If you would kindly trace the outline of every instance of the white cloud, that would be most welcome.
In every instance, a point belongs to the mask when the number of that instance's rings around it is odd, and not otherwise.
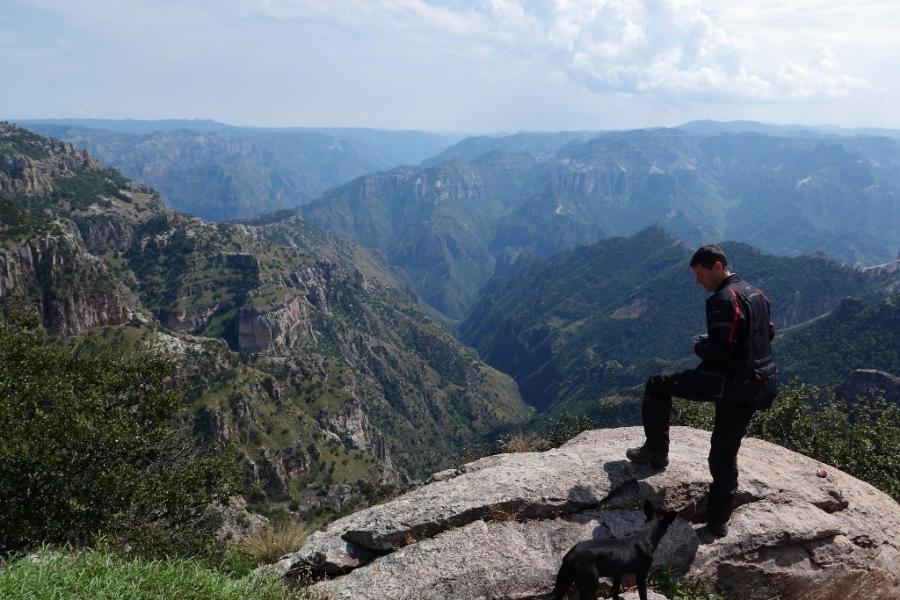
[[[169,0],[12,0],[12,10],[0,11],[0,55],[12,57],[30,83],[0,98],[0,113],[25,115],[38,109],[63,113],[80,103],[107,114],[212,116],[244,122],[371,125],[495,130],[499,129],[632,126],[678,122],[695,118],[750,118],[788,122],[827,122],[896,125],[900,78],[895,69],[900,47],[895,25],[900,19],[900,1],[858,0],[852,4],[826,0],[759,0],[748,4],[724,0]]]
[[[550,2],[528,2],[521,0],[492,0],[479,4],[451,2],[438,5],[421,0],[345,0],[326,3],[315,0],[244,0],[245,7],[272,18],[330,20],[422,35],[445,35],[461,44],[478,43],[544,58],[575,81],[594,91],[692,98],[718,102],[773,101],[809,101],[843,96],[874,87],[863,78],[844,73],[828,44],[810,48],[797,48],[787,53],[774,42],[770,30],[756,37],[752,28],[733,29],[719,16],[722,12],[697,0],[557,0]],[[752,15],[744,9],[733,14],[746,21]],[[774,5],[771,9],[786,19],[784,10]]]

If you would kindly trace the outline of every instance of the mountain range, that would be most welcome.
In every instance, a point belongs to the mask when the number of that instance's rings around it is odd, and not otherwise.
[[[478,350],[483,360],[516,379],[524,399],[541,411],[597,412],[600,398],[634,394],[650,374],[696,365],[691,348],[693,335],[706,331],[704,300],[707,294],[694,283],[688,264],[692,250],[664,229],[654,226],[629,237],[613,238],[547,258],[524,262],[504,276],[494,278],[459,329],[462,341]],[[800,326],[777,337],[774,347],[778,361],[787,366],[786,375],[804,374],[812,382],[823,376],[822,366],[806,359],[817,352],[839,353],[838,340],[843,339],[848,347],[860,341],[860,335],[873,338],[867,343],[885,350],[880,360],[870,364],[896,371],[896,347],[891,316],[881,319],[880,324],[863,329],[848,321],[835,329],[830,314],[848,296],[858,297],[857,303],[877,304],[896,291],[900,278],[897,269],[862,269],[845,265],[824,256],[777,257],[740,243],[723,243],[723,247],[735,272],[765,291],[772,301],[772,315],[778,330],[788,330],[801,323],[811,323],[805,334]],[[828,357],[829,375],[847,378],[851,369],[870,360],[860,355],[843,367]],[[827,348],[820,327],[832,328]],[[890,308],[872,309],[879,315]],[[811,324],[820,316],[822,325]]]
[[[727,239],[745,242],[771,253],[785,255],[821,252],[848,263],[876,264],[895,259],[900,249],[900,144],[887,137],[797,137],[743,133],[691,134],[673,128],[597,134],[530,134],[465,140],[420,167],[405,167],[368,175],[332,190],[300,209],[306,220],[383,252],[389,263],[406,269],[421,297],[450,320],[462,320],[491,275],[500,274],[522,256],[545,257],[614,236],[631,235],[650,225],[661,225],[692,246]]]
[[[467,140],[446,151],[457,157],[360,176],[304,207],[302,217],[291,209],[219,223],[173,211],[153,188],[131,181],[72,144],[0,124],[0,302],[4,310],[36,308],[49,331],[102,344],[154,346],[178,357],[178,376],[189,388],[190,405],[183,416],[208,444],[237,447],[250,481],[259,481],[264,500],[293,503],[304,510],[344,506],[379,482],[404,483],[439,467],[494,432],[519,427],[532,415],[609,413],[616,402],[635,419],[633,399],[648,374],[691,365],[690,338],[703,330],[703,293],[693,282],[686,263],[697,241],[744,230],[763,250],[740,241],[723,244],[737,272],[769,293],[780,333],[775,346],[784,375],[833,384],[862,366],[896,373],[895,309],[900,273],[894,252],[896,142],[885,138],[827,139],[726,133],[695,136],[672,130],[510,136]],[[802,254],[828,233],[830,245],[875,251],[884,264],[866,268],[844,264],[822,253]],[[208,122],[208,132],[119,133],[115,135],[220,135]],[[790,257],[764,250],[778,240],[793,244]],[[459,342],[439,321],[459,320]]]
[[[455,138],[415,131],[387,131],[371,129],[307,128],[266,128],[236,127],[208,120],[135,121],[64,119],[43,121],[24,120],[19,123],[34,131],[67,141],[87,150],[100,161],[115,168],[129,178],[158,190],[171,207],[206,219],[219,221],[247,217],[298,206],[318,197],[328,188],[345,183],[361,175],[406,164],[415,164],[449,146]]]
[[[209,445],[235,448],[250,482],[260,482],[260,498],[309,510],[342,507],[379,483],[404,483],[441,467],[496,428],[523,421],[529,413],[512,380],[483,363],[435,320],[423,313],[408,293],[410,283],[373,253],[289,215],[251,224],[214,223],[170,210],[153,189],[133,183],[73,145],[0,124],[0,306],[5,314],[15,310],[37,311],[48,331],[103,346],[156,348],[176,357],[176,378],[185,384],[190,402],[182,417]]]

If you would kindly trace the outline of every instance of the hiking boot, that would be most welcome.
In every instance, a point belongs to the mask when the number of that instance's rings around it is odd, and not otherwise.
[[[657,469],[664,469],[668,464],[667,453],[657,452],[647,449],[643,446],[639,447],[626,449],[626,457],[632,462],[640,464],[647,464]]]
[[[702,529],[706,532],[713,537],[717,538],[721,538],[727,536],[729,530],[726,522],[708,522]]]

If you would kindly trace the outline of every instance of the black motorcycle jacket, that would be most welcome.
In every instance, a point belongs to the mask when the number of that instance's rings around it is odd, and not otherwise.
[[[706,301],[706,314],[708,337],[695,344],[694,351],[703,361],[701,368],[714,372],[739,376],[745,376],[761,366],[772,362],[771,341],[774,336],[774,325],[771,320],[769,300],[761,290],[750,285],[734,273],[723,280],[717,289]]]

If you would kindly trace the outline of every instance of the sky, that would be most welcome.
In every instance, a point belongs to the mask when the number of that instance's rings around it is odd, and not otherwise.
[[[236,125],[277,126],[364,127],[469,133],[615,129],[674,125],[695,119],[754,120],[770,123],[900,128],[900,35],[900,1],[757,0],[743,3],[726,0],[552,0],[129,0],[0,0],[0,53],[7,67],[0,83],[0,119],[49,118],[208,118]]]

